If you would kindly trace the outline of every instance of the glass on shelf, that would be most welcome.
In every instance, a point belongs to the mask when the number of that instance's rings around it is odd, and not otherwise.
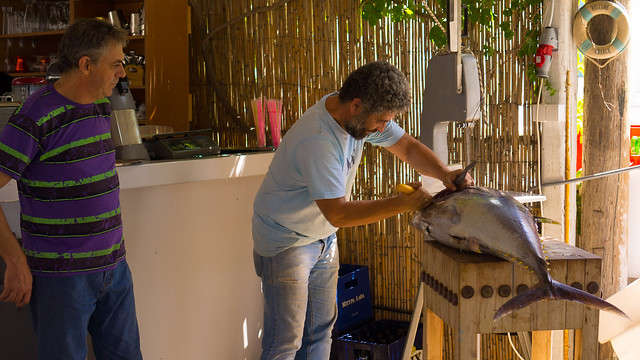
[[[34,56],[31,63],[30,67],[30,71],[36,73],[45,73],[47,70],[49,65],[49,61],[47,57],[39,55],[40,56]]]
[[[13,8],[10,6],[2,6],[2,16],[3,14],[2,22],[3,26],[2,30],[2,34],[12,34],[15,32],[14,25],[14,19]]]
[[[58,29],[62,30],[67,28],[69,24],[70,16],[70,10],[69,5],[70,5],[68,1],[59,1],[55,4],[59,6],[59,11],[60,17],[58,23]]]
[[[30,33],[38,31],[39,27],[37,22],[37,18],[34,7],[35,0],[22,0],[25,5],[24,20],[24,33]]]
[[[67,28],[69,21],[69,1],[58,1],[49,4],[49,30],[62,30]]]
[[[38,28],[38,31],[42,31],[42,32],[46,31],[51,30],[50,26],[49,17],[47,9],[47,2],[43,1],[40,1],[37,3],[38,9],[36,20]]]
[[[12,47],[13,43],[12,39],[6,39],[7,45],[4,59],[3,60],[1,65],[1,70],[4,72],[12,72],[14,69],[13,64],[11,59],[12,53]]]
[[[13,34],[20,34],[25,32],[24,29],[24,12],[22,11],[14,11],[13,16],[14,14],[14,18],[13,25],[14,29]]]

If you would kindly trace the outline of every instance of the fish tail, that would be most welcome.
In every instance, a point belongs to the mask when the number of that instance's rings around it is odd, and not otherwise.
[[[494,316],[494,321],[503,317],[514,311],[518,310],[539,301],[546,299],[572,301],[580,303],[601,310],[612,312],[628,319],[628,316],[620,309],[606,301],[591,294],[551,279],[551,286],[541,282],[532,288],[512,298],[500,307]]]
[[[538,285],[514,297],[501,306],[495,314],[494,317],[494,321],[495,321],[509,314],[514,311],[521,309],[539,301],[546,299],[551,298],[551,291],[547,286],[543,286],[540,282]]]
[[[601,310],[613,313],[629,319],[629,317],[621,310],[612,304],[596,296],[568,285],[552,280],[554,299],[564,300],[577,302]]]

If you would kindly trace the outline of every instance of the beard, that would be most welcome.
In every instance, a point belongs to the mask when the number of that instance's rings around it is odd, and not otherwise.
[[[373,132],[365,127],[365,117],[361,113],[352,117],[345,125],[345,129],[347,133],[357,140],[361,140],[365,138],[368,134]]]

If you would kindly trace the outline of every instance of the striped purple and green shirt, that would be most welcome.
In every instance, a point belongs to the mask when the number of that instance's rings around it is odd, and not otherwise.
[[[76,273],[102,271],[112,267],[125,256],[119,196],[119,182],[115,167],[115,155],[110,133],[111,106],[107,98],[85,105],[72,102],[60,94],[50,84],[28,98],[16,111],[0,134],[0,170],[17,180],[21,212],[21,226],[23,249],[34,275],[70,275]]]

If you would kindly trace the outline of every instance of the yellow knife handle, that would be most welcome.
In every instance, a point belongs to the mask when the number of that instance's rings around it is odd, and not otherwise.
[[[405,194],[408,195],[414,192],[415,190],[414,188],[406,184],[399,184],[395,187],[397,191]]]

